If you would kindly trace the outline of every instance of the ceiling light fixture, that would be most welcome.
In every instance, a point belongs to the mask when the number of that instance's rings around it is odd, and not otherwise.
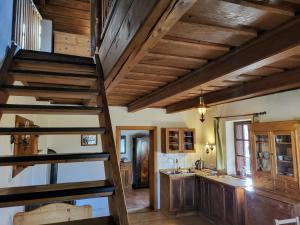
[[[208,107],[206,105],[204,101],[204,98],[202,90],[201,91],[201,96],[199,98],[199,104],[197,108],[200,115],[200,121],[203,123],[205,120],[205,114],[207,110]]]

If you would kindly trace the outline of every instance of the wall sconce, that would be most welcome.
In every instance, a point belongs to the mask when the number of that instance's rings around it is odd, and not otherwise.
[[[214,144],[210,144],[206,143],[205,148],[206,148],[206,152],[208,155],[211,150],[211,153],[214,149],[215,145]]]

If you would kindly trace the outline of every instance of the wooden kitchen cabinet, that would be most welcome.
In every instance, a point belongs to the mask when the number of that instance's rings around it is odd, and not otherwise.
[[[298,139],[299,135],[300,121],[283,121],[281,122],[253,123],[250,127],[251,141],[251,154],[252,160],[253,182],[255,188],[273,192],[289,197],[300,199],[299,178],[299,157],[300,159],[299,150],[299,141]]]
[[[189,212],[195,210],[195,176],[170,176],[164,173],[160,173],[160,186],[161,210],[165,213],[170,214],[174,214],[182,212]]]
[[[200,213],[204,215],[217,224],[228,225],[245,225],[244,208],[244,189],[240,187],[235,187],[228,185],[223,184],[219,182],[213,181],[203,177],[196,177],[196,196],[197,208]]]
[[[161,149],[162,153],[190,153],[195,152],[195,129],[183,128],[162,128],[161,131]]]
[[[130,162],[121,162],[120,165],[120,169],[121,177],[124,190],[125,189],[131,189],[132,187],[132,163]]]

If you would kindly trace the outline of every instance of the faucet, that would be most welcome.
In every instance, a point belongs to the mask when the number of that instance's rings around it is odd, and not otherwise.
[[[175,160],[176,164],[176,172],[179,172],[179,168],[180,170],[178,159]]]
[[[168,158],[168,160],[172,160],[173,162],[173,172],[174,174],[179,172],[179,170],[180,168],[178,163],[178,159],[172,158]]]

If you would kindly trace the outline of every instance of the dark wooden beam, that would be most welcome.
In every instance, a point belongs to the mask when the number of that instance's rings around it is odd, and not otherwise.
[[[201,85],[219,78],[226,78],[240,75],[261,67],[268,65],[272,63],[299,53],[300,49],[300,18],[298,15],[295,19],[284,25],[271,31],[265,33],[241,47],[234,50],[217,60],[213,61],[205,66],[200,68],[177,80],[129,104],[128,111],[132,112],[149,107],[162,101],[176,97],[188,92],[195,88],[201,88]],[[272,43],[272,48],[270,47],[270,43]]]
[[[254,80],[238,86],[224,89],[219,91],[209,93],[204,95],[205,101],[207,105],[212,106],[251,98],[266,95],[300,88],[300,78],[299,74],[300,72],[300,68],[298,68],[293,70],[284,72]],[[171,105],[167,107],[167,113],[171,113],[178,112],[186,110],[197,107],[199,103],[199,98],[193,98],[188,100],[182,101]]]

